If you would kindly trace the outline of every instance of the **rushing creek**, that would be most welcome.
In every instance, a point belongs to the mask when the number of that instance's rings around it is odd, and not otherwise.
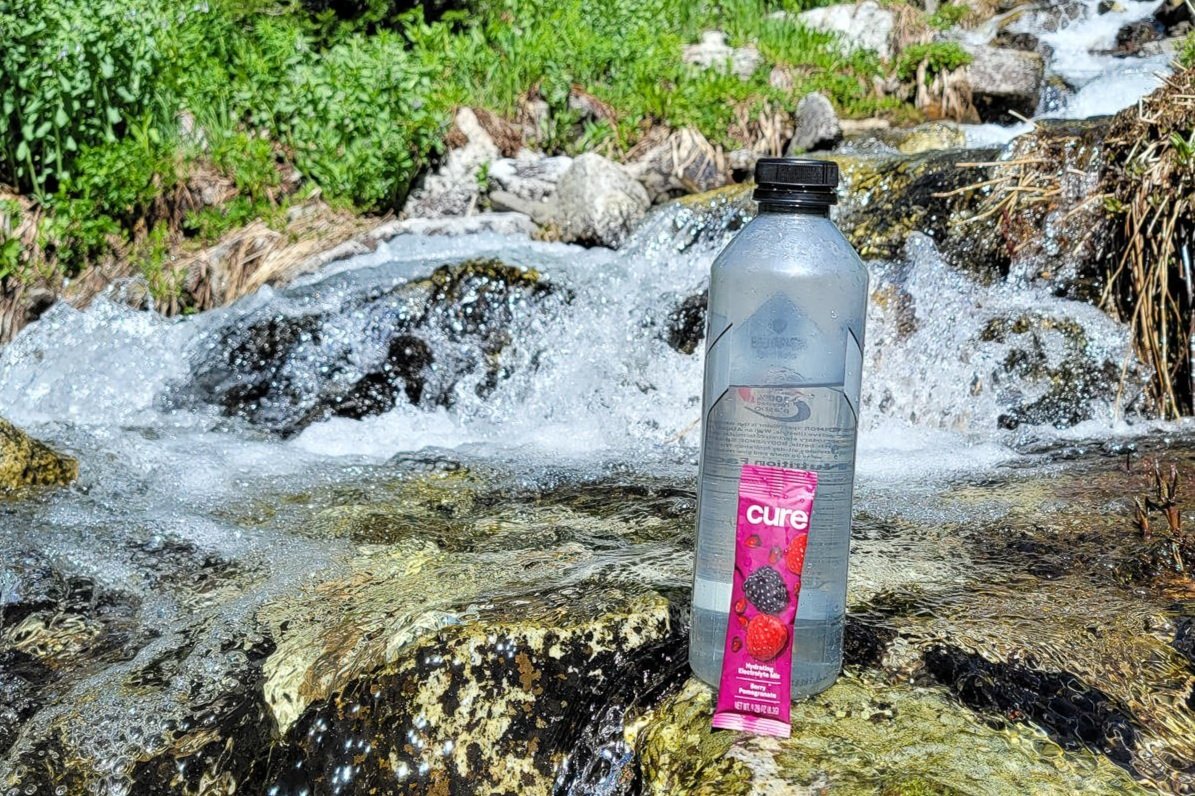
[[[838,786],[851,793],[1195,792],[1195,592],[1180,571],[1184,554],[1157,519],[1150,537],[1137,529],[1131,499],[1154,491],[1150,462],[1195,471],[1195,444],[1186,429],[1133,418],[1134,362],[1127,329],[1093,307],[1011,279],[985,280],[945,265],[930,239],[914,235],[900,260],[873,262],[845,676],[828,694],[794,708],[794,738],[781,744],[709,731],[710,695],[687,676],[685,654],[701,362],[699,299],[711,258],[742,220],[727,211],[677,203],[655,211],[620,252],[491,235],[395,238],[369,253],[200,316],[168,320],[104,297],[82,311],[58,304],[0,352],[0,413],[81,461],[76,486],[0,505],[0,793],[472,793],[731,793]],[[1079,88],[1050,113],[1078,117],[1118,110],[1151,89],[1166,61],[1089,55],[1148,3],[1096,17],[1093,5],[1080,20],[1051,35],[1052,68]],[[1017,131],[971,128],[968,140],[988,144]]]

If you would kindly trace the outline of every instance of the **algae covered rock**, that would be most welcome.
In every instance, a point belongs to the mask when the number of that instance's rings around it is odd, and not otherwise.
[[[812,793],[956,794],[982,792],[986,794],[1061,793],[1144,793],[1122,769],[1091,753],[1066,753],[1030,727],[998,730],[950,699],[942,689],[887,684],[874,677],[847,674],[826,693],[793,706],[791,739],[777,739],[710,729],[712,691],[694,679],[628,732],[639,750],[644,795]]]
[[[33,438],[6,420],[0,417],[0,494],[34,486],[58,486],[70,484],[78,477],[78,464],[75,459],[58,453],[43,443]]]
[[[952,265],[986,279],[998,277],[1007,269],[1007,259],[993,225],[964,223],[985,194],[979,186],[986,178],[986,170],[975,164],[996,156],[996,150],[932,151],[906,156],[874,155],[831,155],[840,168],[843,185],[837,223],[862,258],[892,260],[902,256],[910,233],[920,232],[931,238],[944,258]]]
[[[659,668],[659,659],[676,660],[684,643],[676,634],[667,601],[657,595],[631,596],[616,589],[565,588],[523,597],[516,613],[512,603],[481,609],[466,622],[445,628],[414,643],[395,664],[358,678],[329,701],[312,706],[295,723],[273,754],[273,774],[265,784],[277,793],[327,792],[347,778],[361,792],[446,793],[549,794],[569,756],[578,754],[578,737],[588,728],[612,681],[626,687],[637,680],[622,673]],[[635,699],[634,691],[621,693],[618,699]]]

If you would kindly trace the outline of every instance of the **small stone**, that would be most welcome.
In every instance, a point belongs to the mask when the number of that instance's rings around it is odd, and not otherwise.
[[[941,121],[919,125],[907,131],[895,145],[899,152],[906,154],[915,154],[939,150],[959,148],[966,146],[966,135],[962,128],[956,123]]]
[[[457,114],[454,127],[448,137],[450,143],[457,144],[448,153],[438,170],[425,178],[424,182],[413,190],[403,212],[406,217],[437,217],[466,215],[477,211],[479,207],[481,186],[478,179],[483,167],[501,157],[500,149],[472,109],[462,108]]]
[[[812,93],[805,96],[798,104],[795,116],[795,131],[786,151],[789,155],[829,148],[842,139],[842,132],[837,116],[831,103],[825,96],[819,93]]]
[[[1167,36],[1174,36],[1186,31],[1195,21],[1195,16],[1190,5],[1184,0],[1164,0],[1154,13],[1153,20],[1164,29]]]
[[[33,486],[62,486],[72,482],[78,477],[78,464],[75,459],[59,454],[43,443],[35,439],[0,417],[0,494]]]
[[[572,164],[573,159],[567,156],[547,157],[541,154],[524,150],[514,158],[503,158],[491,163],[488,172],[488,178],[491,184],[520,198],[532,201],[543,201],[554,194],[559,180]]]
[[[685,63],[694,65],[704,69],[726,69],[742,79],[748,79],[762,62],[762,56],[756,48],[750,45],[738,48],[731,47],[727,42],[725,33],[717,30],[705,31],[699,43],[686,46],[683,52],[682,59]]]
[[[742,148],[730,152],[727,156],[727,165],[735,179],[745,179],[752,175],[756,163],[762,155],[753,149]]]
[[[1156,21],[1149,19],[1143,19],[1122,26],[1117,33],[1114,52],[1119,55],[1139,55],[1147,44],[1157,41],[1163,37],[1164,29]]]
[[[1044,61],[1039,54],[982,45],[963,45],[973,60],[966,68],[972,94],[972,101],[982,121],[1009,123],[1015,120],[1017,115],[1028,118],[1034,115],[1038,105],[1044,73]]]
[[[556,195],[557,205],[555,221],[559,226],[564,241],[591,243],[616,248],[625,240],[634,226],[650,207],[651,202],[646,190],[624,167],[596,153],[586,153],[577,157],[559,181]]]

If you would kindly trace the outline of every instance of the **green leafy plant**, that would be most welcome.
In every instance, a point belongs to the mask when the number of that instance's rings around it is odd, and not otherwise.
[[[148,119],[153,126],[163,129],[173,121],[173,104],[159,77],[163,57],[158,43],[169,37],[176,18],[169,11],[185,14],[184,8],[170,9],[149,0],[102,0],[93,3],[86,0],[13,0],[0,6],[0,103],[7,125],[0,148],[0,181],[9,182],[22,191],[43,198],[76,175],[76,161],[84,149],[114,144],[124,135],[131,120]]]
[[[1195,30],[1188,33],[1179,46],[1176,59],[1179,65],[1185,68],[1195,66]]]
[[[0,199],[0,280],[16,274],[20,266],[21,242],[15,235],[15,231],[20,223],[21,215],[20,205],[14,200],[8,199]]]
[[[939,30],[946,30],[958,25],[971,13],[967,6],[961,4],[943,3],[934,13],[929,16],[927,21],[930,27]]]
[[[915,44],[905,48],[898,57],[895,68],[897,76],[903,80],[909,80],[915,77],[919,67],[924,61],[928,73],[931,75],[960,68],[970,63],[973,58],[957,42],[931,42],[920,44]]]

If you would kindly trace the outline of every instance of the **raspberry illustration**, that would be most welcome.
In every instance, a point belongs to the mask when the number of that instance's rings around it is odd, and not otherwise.
[[[736,614],[743,614],[746,608],[746,604],[745,599],[741,598],[734,603],[734,610]]]
[[[741,650],[742,646],[742,639],[736,636],[732,639],[731,648],[732,652],[737,652]]]
[[[808,539],[808,535],[803,535],[793,540],[788,550],[785,555],[785,564],[787,569],[793,574],[800,575],[803,567]]]
[[[790,596],[783,579],[779,572],[768,566],[759,568],[743,582],[743,591],[748,601],[760,611],[767,614],[776,614],[783,610],[789,603]]]
[[[752,619],[747,628],[747,650],[752,657],[760,661],[769,661],[777,657],[787,645],[789,636],[787,627],[778,619],[766,614],[759,614]]]

